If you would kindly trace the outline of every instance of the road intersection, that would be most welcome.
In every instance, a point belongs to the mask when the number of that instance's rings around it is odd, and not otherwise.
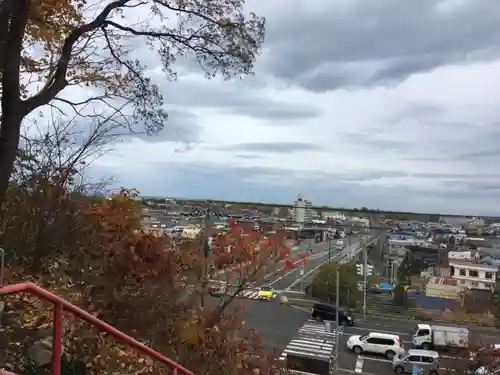
[[[249,328],[254,328],[261,334],[264,346],[269,349],[275,349],[282,353],[293,340],[298,341],[297,345],[304,347],[308,346],[308,339],[312,346],[309,350],[324,350],[324,348],[315,348],[319,339],[313,340],[314,330],[306,337],[298,337],[300,330],[305,331],[303,324],[316,324],[316,331],[323,329],[321,324],[307,321],[310,317],[309,309],[294,308],[282,305],[277,301],[273,302],[254,301],[258,296],[259,287],[270,286],[278,293],[290,296],[300,291],[304,286],[311,282],[314,276],[321,266],[329,261],[333,263],[339,263],[343,259],[351,260],[354,254],[362,249],[363,243],[368,243],[376,236],[365,234],[351,237],[351,243],[342,250],[337,252],[334,248],[328,251],[328,243],[323,243],[312,245],[312,252],[303,270],[297,269],[286,271],[279,269],[265,276],[264,280],[258,284],[244,290],[239,295],[245,307],[246,321]],[[427,323],[414,320],[394,319],[383,317],[368,316],[363,319],[358,319],[355,327],[345,327],[339,334],[339,348],[338,367],[345,372],[354,373],[361,370],[363,374],[374,375],[385,375],[393,372],[391,363],[386,358],[368,355],[356,355],[346,349],[347,339],[352,335],[362,335],[372,332],[383,332],[399,335],[406,349],[411,348],[411,332],[417,323]],[[471,340],[475,343],[482,345],[491,344],[500,344],[500,331],[484,327],[467,326],[471,333]],[[466,359],[460,359],[442,352],[441,368],[454,370],[458,367],[467,368]],[[442,323],[438,325],[455,325]]]
[[[410,331],[413,327],[414,323],[408,321],[394,322],[390,321],[386,322],[382,321],[361,320],[353,327],[343,327],[338,331],[339,337],[339,355],[337,359],[337,363],[339,370],[352,373],[361,372],[366,375],[385,375],[393,372],[392,367],[392,362],[384,357],[366,354],[361,355],[357,355],[347,349],[346,345],[348,338],[352,335],[364,335],[370,332],[380,332],[394,334],[398,335],[406,349],[411,349],[411,335]],[[323,324],[308,320],[297,332],[280,356],[283,361],[287,356],[287,352],[291,350],[301,351],[305,353],[319,353],[324,351],[326,341],[324,338],[324,328]],[[445,374],[460,373],[455,371],[459,369],[466,369],[469,365],[466,358],[460,358],[449,353],[440,353],[440,367]],[[486,335],[483,339],[483,344],[492,344],[500,342],[500,333],[495,332]],[[472,332],[473,336],[478,332]],[[334,345],[329,345],[332,349]]]

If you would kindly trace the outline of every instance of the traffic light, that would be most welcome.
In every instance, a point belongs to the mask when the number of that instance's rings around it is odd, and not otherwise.
[[[365,268],[363,264],[356,264],[357,274],[361,276],[364,276]],[[367,263],[366,270],[366,275],[369,276],[373,275],[373,266],[368,264]]]
[[[368,264],[366,267],[367,276],[371,276],[373,273],[373,266]]]
[[[361,264],[356,264],[357,274],[361,276],[365,275],[364,274],[364,266]]]

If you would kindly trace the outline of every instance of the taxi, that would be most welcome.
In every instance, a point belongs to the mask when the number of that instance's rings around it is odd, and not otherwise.
[[[267,286],[265,286],[260,289],[258,293],[258,299],[263,300],[272,300],[274,297],[274,292],[271,287]]]

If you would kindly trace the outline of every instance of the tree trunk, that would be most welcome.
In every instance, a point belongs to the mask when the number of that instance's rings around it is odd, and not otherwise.
[[[21,91],[20,78],[21,52],[25,30],[29,14],[30,0],[12,0],[3,2],[0,9],[2,22],[8,21],[8,29],[2,24],[0,28],[1,33],[0,37],[2,57],[0,61],[1,95],[0,136],[0,204],[4,201],[13,167],[19,142],[22,119],[28,114],[24,108],[20,96]]]
[[[9,103],[8,97],[5,94],[2,100],[2,113],[0,117],[0,204],[4,201],[9,184],[10,177],[12,172],[18,146],[20,137],[20,132],[22,120],[22,116],[17,109],[20,109],[18,103]]]

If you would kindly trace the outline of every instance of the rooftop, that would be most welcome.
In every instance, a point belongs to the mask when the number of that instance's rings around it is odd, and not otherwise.
[[[488,264],[480,263],[476,261],[472,261],[458,260],[449,259],[449,263],[451,267],[461,267],[459,266],[474,268],[496,271],[499,269],[495,266],[489,265]]]
[[[441,277],[432,277],[429,281],[430,284],[436,284],[443,285],[456,286],[458,285],[458,281],[456,279]]]

